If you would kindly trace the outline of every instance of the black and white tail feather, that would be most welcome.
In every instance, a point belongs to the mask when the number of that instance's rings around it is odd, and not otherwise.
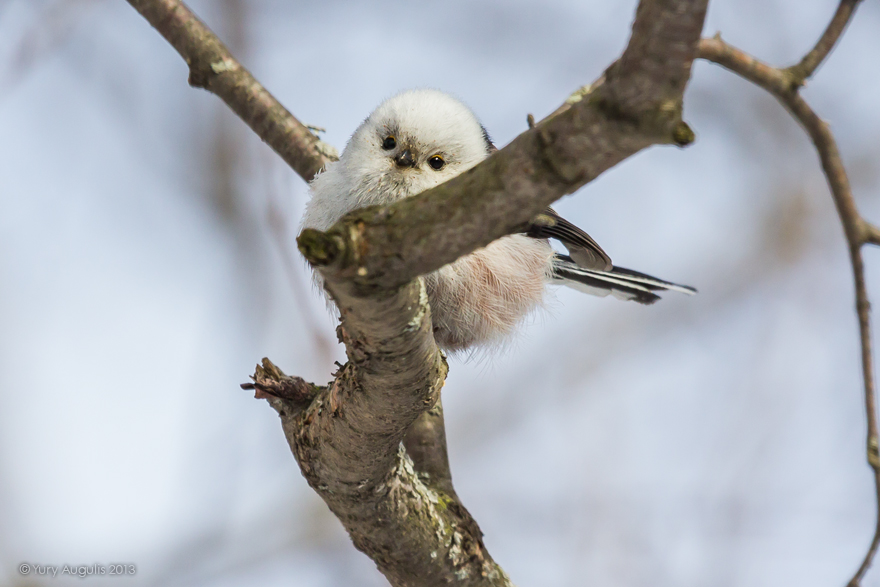
[[[655,291],[676,291],[693,296],[697,292],[694,288],[666,281],[635,271],[619,267],[612,267],[608,270],[585,269],[577,264],[570,256],[557,254],[552,260],[552,280],[554,284],[564,285],[585,293],[603,297],[610,294],[619,299],[636,301],[643,304],[652,304],[661,298]]]
[[[657,291],[674,291],[690,295],[698,293],[695,288],[662,280],[646,274],[620,267],[614,267],[610,258],[594,239],[581,229],[559,215],[551,206],[530,222],[525,232],[527,236],[538,239],[553,239],[559,241],[568,250],[569,255],[555,254],[552,260],[551,281],[594,296],[604,297],[610,294],[618,299],[635,301],[649,306],[661,298]],[[482,128],[489,154],[497,150],[486,130]]]
[[[697,293],[694,288],[669,282],[632,270],[613,266],[610,258],[589,235],[557,214],[552,208],[548,208],[532,220],[526,231],[527,236],[539,239],[552,238],[562,243],[568,251],[569,255],[556,254],[552,259],[551,276],[554,283],[565,285],[582,292],[603,297],[610,294],[619,299],[636,301],[643,304],[651,304],[661,298],[654,292],[663,291],[675,291],[691,295]]]

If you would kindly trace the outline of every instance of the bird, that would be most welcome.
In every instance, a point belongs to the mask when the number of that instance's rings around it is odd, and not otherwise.
[[[546,208],[520,233],[507,235],[424,276],[436,344],[447,353],[503,346],[527,316],[544,305],[547,284],[564,285],[586,293],[651,304],[659,299],[657,292],[669,290],[691,295],[697,290],[614,265],[606,252],[584,231],[562,217],[551,208]],[[310,183],[310,194],[301,227],[326,231],[349,211],[373,205],[386,205],[428,190],[477,165],[497,149],[483,125],[469,107],[453,96],[440,90],[420,88],[401,92],[383,101],[355,130],[338,160],[328,164]],[[555,252],[548,239],[559,241],[569,254]],[[330,300],[317,271],[313,271],[316,284]]]

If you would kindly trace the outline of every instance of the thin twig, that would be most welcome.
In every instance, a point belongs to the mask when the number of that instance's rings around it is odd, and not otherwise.
[[[870,223],[865,222],[864,226],[865,234],[865,242],[871,244],[875,245],[880,246],[880,228]]]
[[[800,86],[805,83],[831,52],[842,34],[861,0],[841,0],[836,12],[826,29],[812,50],[808,52],[798,64],[786,69],[797,79]]]
[[[799,89],[831,50],[851,17],[858,0],[843,0],[831,23],[817,44],[798,65],[783,69],[770,66],[726,43],[717,35],[712,39],[703,39],[699,46],[699,57],[717,63],[770,92],[798,121],[809,135],[816,148],[840,218],[848,245],[854,278],[856,305],[859,327],[867,425],[867,459],[874,473],[877,502],[877,515],[874,535],[864,560],[849,583],[849,587],[858,587],[871,564],[880,543],[880,455],[878,451],[878,431],[870,322],[870,306],[865,279],[861,247],[866,244],[880,244],[880,230],[865,220],[858,211],[844,165],[835,140],[828,126],[800,96]]]
[[[874,472],[875,487],[878,503],[878,510],[874,534],[867,552],[859,568],[849,583],[849,587],[858,587],[870,566],[880,545],[880,454],[878,454],[878,431],[876,415],[876,406],[872,360],[872,343],[870,327],[870,304],[868,297],[861,251],[859,247],[850,247],[855,282],[856,302],[859,324],[865,391],[865,401],[868,427],[867,444],[867,459]]]

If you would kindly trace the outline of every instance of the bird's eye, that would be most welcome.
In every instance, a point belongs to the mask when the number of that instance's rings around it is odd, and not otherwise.
[[[381,147],[385,150],[393,150],[396,146],[396,140],[394,136],[387,136],[384,140]]]
[[[443,168],[445,164],[444,160],[440,155],[435,155],[428,159],[429,166],[435,170],[439,170]]]

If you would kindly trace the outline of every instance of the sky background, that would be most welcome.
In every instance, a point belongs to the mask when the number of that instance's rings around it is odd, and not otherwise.
[[[0,586],[81,585],[81,579],[20,576],[18,565],[136,563],[135,577],[86,580],[108,585],[370,587],[387,584],[301,477],[273,410],[238,387],[265,355],[289,373],[323,384],[345,354],[294,243],[308,187],[212,95],[186,86],[186,65],[167,43],[123,0],[0,0]],[[716,66],[699,62],[685,97],[685,118],[698,135],[691,148],[653,147],[623,162],[556,207],[593,236],[618,264],[699,288],[699,296],[668,295],[651,308],[557,289],[554,298],[502,353],[452,359],[444,395],[449,450],[457,492],[485,532],[485,544],[519,586],[731,587],[844,585],[861,561],[874,525],[873,483],[864,455],[865,429],[853,287],[843,235],[815,154],[804,132],[770,96]],[[636,2],[525,0],[433,3],[251,0],[194,0],[191,4],[265,86],[302,121],[328,129],[322,138],[341,149],[362,119],[387,96],[414,86],[449,90],[471,106],[500,146],[526,129],[526,115],[546,116],[576,88],[597,78],[625,47]],[[838,47],[803,93],[836,134],[859,207],[867,218],[880,223],[880,75],[880,5],[865,1]],[[705,29],[776,65],[793,64],[813,45],[837,6],[832,0],[712,0]],[[880,251],[865,250],[871,300],[880,300]],[[863,585],[880,587],[880,568]]]

